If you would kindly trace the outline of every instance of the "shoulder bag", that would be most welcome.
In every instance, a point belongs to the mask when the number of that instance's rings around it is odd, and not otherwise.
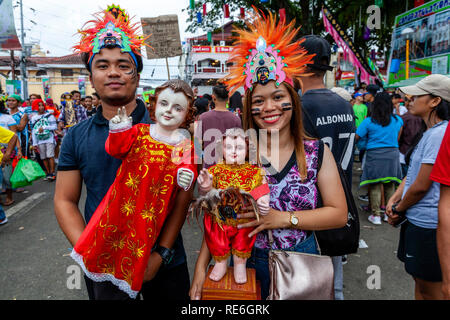
[[[334,271],[331,257],[322,255],[302,253],[282,250],[274,250],[270,249],[268,258],[270,279],[269,293],[268,300],[334,300]],[[273,239],[272,230],[268,230],[270,247],[272,249]],[[319,244],[317,246],[320,252]]]

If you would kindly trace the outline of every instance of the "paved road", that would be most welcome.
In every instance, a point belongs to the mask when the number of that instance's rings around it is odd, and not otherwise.
[[[40,181],[27,188],[28,193],[14,194],[16,204],[5,209],[10,222],[0,228],[0,255],[2,271],[0,275],[0,300],[87,300],[84,281],[77,281],[77,275],[82,275],[81,271],[69,256],[70,245],[60,230],[53,211],[53,201],[54,183]],[[344,267],[345,298],[349,300],[358,299],[370,300],[377,299],[414,299],[413,281],[405,272],[402,265],[396,257],[396,253],[399,231],[386,224],[375,226],[368,222],[366,213],[360,212],[361,226],[361,238],[369,246],[348,257],[348,262]],[[201,243],[202,231],[195,220],[190,223],[186,223],[182,230],[191,277]],[[85,193],[83,192],[81,203],[84,208]],[[355,170],[355,179],[359,175]]]

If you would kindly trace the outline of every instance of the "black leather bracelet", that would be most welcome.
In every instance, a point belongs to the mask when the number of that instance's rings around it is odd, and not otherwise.
[[[169,249],[165,247],[158,245],[156,245],[153,251],[158,253],[161,257],[164,265],[168,265],[172,260],[175,253],[175,250],[173,249]]]

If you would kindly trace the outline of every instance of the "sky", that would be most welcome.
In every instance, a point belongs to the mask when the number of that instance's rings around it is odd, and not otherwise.
[[[73,54],[71,47],[80,39],[77,30],[81,28],[85,22],[92,18],[92,14],[100,11],[113,3],[127,10],[130,16],[135,18],[131,21],[139,22],[142,17],[156,17],[160,15],[174,14],[178,15],[181,41],[188,37],[203,34],[201,30],[194,34],[184,32],[188,26],[186,22],[188,15],[181,10],[189,6],[189,0],[74,0],[23,0],[24,29],[26,34],[25,43],[38,42],[47,56],[60,56]],[[141,79],[151,79],[151,75],[154,69],[153,79],[167,79],[167,71],[165,59],[146,60],[144,55],[144,70],[141,75]],[[19,1],[13,0],[15,22],[18,35],[20,40],[20,31],[21,27]],[[170,75],[178,75],[178,67],[179,57],[169,58]]]

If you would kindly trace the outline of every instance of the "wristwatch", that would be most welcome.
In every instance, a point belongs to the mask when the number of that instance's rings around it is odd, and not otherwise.
[[[291,226],[295,227],[298,226],[299,220],[292,211],[288,212],[290,213],[290,220]]]
[[[166,265],[167,265],[172,261],[175,251],[174,249],[169,249],[165,247],[163,247],[157,244],[154,249],[153,251],[158,253],[161,256],[163,264]]]

